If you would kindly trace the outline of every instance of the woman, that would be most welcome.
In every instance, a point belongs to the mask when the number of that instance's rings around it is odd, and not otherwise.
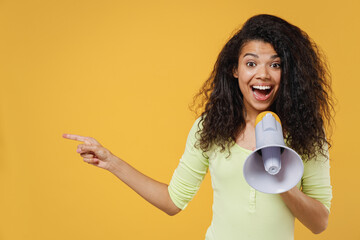
[[[207,232],[206,239],[293,239],[295,217],[314,233],[321,233],[327,225],[332,194],[329,175],[328,142],[325,136],[325,126],[331,119],[332,102],[330,96],[331,91],[327,69],[315,45],[303,31],[280,18],[269,15],[258,15],[249,19],[244,25],[226,44],[220,53],[212,73],[195,98],[204,98],[199,107],[206,107],[194,124],[189,134],[185,151],[169,185],[155,181],[139,172],[98,143],[95,139],[76,135],[63,134],[65,138],[82,141],[77,150],[86,162],[110,171],[149,202],[170,215],[174,215],[184,209],[197,191],[206,173],[210,170],[214,192],[213,215],[212,223]],[[290,190],[281,194],[266,194],[258,192],[247,184],[242,174],[242,167],[246,158],[255,148],[255,134],[254,125],[257,114],[266,110],[274,111],[281,119],[286,143],[304,158],[304,174],[300,183]]]

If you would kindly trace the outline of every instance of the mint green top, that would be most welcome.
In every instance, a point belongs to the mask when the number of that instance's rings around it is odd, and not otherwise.
[[[211,177],[212,187],[214,191],[213,198],[213,215],[212,222],[206,233],[205,240],[289,240],[294,239],[294,217],[282,200],[279,194],[267,194],[259,192],[249,186],[245,180],[242,171],[244,162],[247,157],[252,151],[243,148],[236,144],[231,147],[231,156],[227,158],[227,151],[221,153],[218,148],[214,148],[207,152],[205,157],[202,151],[194,147],[194,145],[197,139],[195,135],[198,129],[198,123],[200,119],[197,119],[189,133],[184,153],[177,168],[174,173],[168,188],[170,196],[176,206],[181,209],[185,209],[187,205],[197,192],[203,179],[209,169]],[[332,188],[330,184],[329,165],[329,161],[320,155],[316,161],[312,160],[304,163],[304,173],[301,181],[297,185],[305,194],[322,202],[329,211],[332,195]]]

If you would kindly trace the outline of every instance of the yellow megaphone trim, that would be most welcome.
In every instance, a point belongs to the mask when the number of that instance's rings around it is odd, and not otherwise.
[[[272,114],[272,115],[276,120],[277,121],[281,124],[280,118],[273,112],[269,111],[265,111],[263,112],[262,112],[256,117],[255,126],[262,120],[265,115],[269,113]]]

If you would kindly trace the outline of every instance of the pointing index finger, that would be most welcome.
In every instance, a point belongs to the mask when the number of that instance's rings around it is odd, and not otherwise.
[[[88,141],[88,138],[84,136],[77,135],[71,134],[63,134],[63,137],[69,139],[78,141],[85,142],[87,139]]]

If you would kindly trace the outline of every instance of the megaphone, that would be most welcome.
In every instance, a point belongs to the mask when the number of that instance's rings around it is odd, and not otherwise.
[[[286,146],[284,142],[281,122],[278,116],[274,112],[266,111],[261,113],[257,116],[255,126],[256,146],[256,150],[251,153],[244,162],[243,172],[245,179],[250,186],[259,191],[265,193],[276,194],[288,191],[296,185],[301,179],[304,169],[303,163],[301,157],[292,149]]]

